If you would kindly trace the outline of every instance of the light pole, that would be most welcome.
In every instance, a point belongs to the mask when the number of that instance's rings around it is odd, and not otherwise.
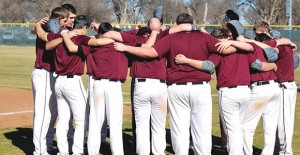
[[[290,18],[288,20],[289,29],[291,29],[292,23],[292,0],[286,0],[286,17]]]

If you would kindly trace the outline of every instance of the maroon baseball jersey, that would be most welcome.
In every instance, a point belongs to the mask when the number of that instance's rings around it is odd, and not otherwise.
[[[136,57],[135,56],[130,69],[130,76],[136,78],[136,77],[143,78],[163,79],[166,79],[166,59],[164,58],[158,58],[148,59]],[[150,35],[138,36],[134,36],[127,33],[121,33],[122,38],[124,43],[126,43],[133,46],[137,43],[143,44],[144,43],[148,40],[149,36]],[[162,35],[158,35],[156,39],[157,40],[161,39],[164,36]],[[166,36],[166,33],[162,33],[165,34]]]
[[[250,64],[254,62],[255,58],[247,52],[239,50],[237,52],[229,55],[224,55],[222,56],[218,54],[212,54],[209,56],[209,60],[213,62],[216,67],[217,85],[217,90],[221,87],[231,87],[241,85],[250,85]]]
[[[278,82],[283,83],[281,82],[294,81],[294,64],[293,53],[292,49],[288,46],[278,46],[279,53],[278,54],[278,60],[275,62],[277,66],[277,71],[275,72],[277,77]],[[263,43],[265,43],[272,47],[276,47],[276,40],[273,39],[273,40],[265,42]]]
[[[36,58],[34,66],[36,68],[44,69],[51,72],[55,71],[54,62],[54,51],[47,51],[45,48],[46,42],[45,42],[39,38],[37,38],[36,41]]]
[[[153,47],[157,52],[160,58],[167,57],[167,84],[171,85],[170,84],[182,82],[193,82],[210,81],[211,77],[210,73],[207,73],[195,68],[191,67],[187,65],[176,65],[174,59],[178,54],[182,54],[189,58],[199,60],[207,60],[210,52],[216,52],[218,48],[214,45],[219,42],[216,38],[208,34],[196,31],[194,32],[181,32],[173,34],[166,36],[157,43]]]
[[[252,68],[250,70],[251,83],[259,81],[264,81],[275,80],[277,79],[274,71],[268,71],[262,72]],[[254,50],[251,54],[256,58],[260,60],[262,62],[268,62],[264,55],[264,52],[262,48],[258,46],[254,43],[249,43],[253,46]]]
[[[55,65],[56,73],[60,75],[82,75],[84,72],[84,68],[85,56],[84,54],[80,52],[74,53],[69,52],[69,50],[65,47],[63,43],[60,43],[57,47],[55,53]],[[71,38],[71,40],[75,43],[73,44],[79,45],[83,44],[86,45],[90,38],[87,36],[83,35],[79,35]],[[54,39],[57,38],[57,35],[60,36],[60,34],[53,34],[49,33],[48,35],[48,39],[49,41]]]
[[[81,46],[84,53],[88,53],[86,56],[86,67],[87,69],[86,74],[92,76],[93,76],[93,71],[95,67],[95,64],[92,54],[91,54],[94,49],[88,46]],[[90,51],[92,52],[89,52]]]
[[[128,70],[128,61],[127,57],[125,53],[118,52],[114,50],[113,44],[109,44],[95,49],[95,50],[92,54],[95,63],[94,74],[94,78],[97,79],[109,79],[120,80],[123,82],[125,82]]]

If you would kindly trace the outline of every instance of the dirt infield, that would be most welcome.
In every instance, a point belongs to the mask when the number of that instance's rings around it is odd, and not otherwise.
[[[1,86],[0,91],[0,128],[4,128],[17,127],[26,125],[30,125],[32,124],[33,112],[32,114],[33,108],[33,101],[32,92],[29,90],[10,88],[2,88]]]
[[[33,102],[32,91],[30,90],[11,88],[0,87],[0,129],[3,128],[12,128],[24,126],[28,125],[32,125],[33,119]],[[124,114],[130,114],[130,106],[124,106]]]

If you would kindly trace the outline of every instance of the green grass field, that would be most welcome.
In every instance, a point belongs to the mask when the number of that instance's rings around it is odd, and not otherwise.
[[[35,52],[34,47],[22,47],[4,46],[0,46],[0,87],[10,87],[24,89],[31,89],[31,74],[35,58]],[[32,126],[24,126],[16,128],[0,129],[0,155],[9,155],[13,154],[15,155],[32,154],[33,149],[32,136]],[[213,103],[213,131],[212,129],[213,137],[213,146],[212,155],[221,155],[226,153],[220,148],[221,143],[219,125],[218,103],[217,105],[218,98],[215,86],[216,81],[212,80],[211,82]],[[131,148],[131,115],[124,115],[123,131],[124,131],[123,137],[124,141],[124,150],[126,155],[130,155],[134,154]],[[300,154],[300,149],[296,145],[300,143],[300,124],[299,120],[300,116],[300,108],[298,104],[296,106],[295,127],[293,143],[294,155]],[[256,131],[254,142],[254,154],[259,154],[263,146],[263,137],[262,124],[260,123]],[[130,105],[130,77],[123,85],[124,103],[126,105]],[[172,154],[169,129],[167,124],[167,145],[166,154]],[[300,81],[300,70],[299,68],[295,71],[295,75],[297,83]],[[101,148],[101,154],[110,154],[107,148]],[[85,82],[87,78],[84,74],[83,81]],[[299,94],[296,99],[299,101]]]

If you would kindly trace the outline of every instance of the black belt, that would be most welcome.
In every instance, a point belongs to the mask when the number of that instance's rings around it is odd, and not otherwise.
[[[192,85],[198,85],[206,83],[206,81],[201,81],[203,82],[191,82]],[[178,82],[180,83],[175,83],[175,85],[186,85],[190,82]]]
[[[40,67],[35,67],[35,69],[39,69],[40,70],[44,68]]]
[[[67,75],[67,78],[74,78],[74,75]]]
[[[111,82],[117,82],[121,80],[111,79],[106,79],[108,80]],[[97,78],[94,80],[105,80],[105,79]]]
[[[255,82],[251,84],[256,84],[258,86],[263,85],[270,84],[270,81],[257,81],[259,82]]]
[[[231,86],[227,87],[224,88],[229,88],[229,89],[233,88],[237,88],[239,86],[245,86],[250,87],[247,85],[239,85],[235,86]]]
[[[138,78],[137,81],[140,82],[144,82],[148,79],[142,78]],[[159,79],[160,83],[166,83],[166,80]]]

